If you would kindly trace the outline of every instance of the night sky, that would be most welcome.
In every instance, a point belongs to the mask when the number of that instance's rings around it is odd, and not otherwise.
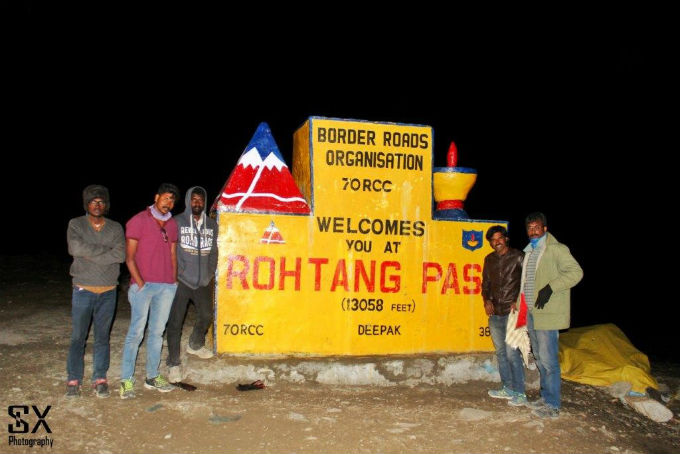
[[[657,109],[666,92],[656,43],[640,30],[623,28],[614,32],[575,33],[572,27],[541,34],[453,34],[444,29],[430,33],[378,33],[370,41],[354,34],[322,35],[321,25],[305,30],[288,23],[264,41],[251,40],[238,26],[238,18],[230,17],[220,26],[214,18],[208,28],[179,21],[159,25],[148,19],[132,25],[99,18],[80,28],[66,11],[53,11],[33,5],[24,32],[4,60],[11,75],[3,110],[10,114],[3,123],[3,192],[10,202],[3,209],[7,236],[2,245],[2,254],[51,254],[67,260],[65,233],[68,219],[82,214],[82,187],[94,183],[106,185],[111,192],[111,218],[123,223],[151,202],[160,182],[172,182],[183,191],[194,184],[205,187],[213,201],[260,122],[267,122],[289,167],[293,133],[310,115],[428,125],[434,128],[434,166],[444,166],[449,142],[457,142],[460,166],[476,168],[479,176],[464,206],[473,219],[509,220],[511,244],[522,249],[527,242],[522,219],[532,210],[546,213],[550,232],[568,246],[585,271],[585,279],[572,290],[572,327],[613,321],[642,349],[653,356],[668,356],[663,348],[672,320],[657,309],[664,304],[676,305],[673,293],[662,295],[663,279],[654,275],[661,267],[644,232],[657,238],[665,231],[663,224],[647,225],[658,181],[649,172],[664,146],[657,137],[671,122]],[[182,201],[175,206],[175,215],[184,209]],[[108,33],[93,33],[102,24]]]

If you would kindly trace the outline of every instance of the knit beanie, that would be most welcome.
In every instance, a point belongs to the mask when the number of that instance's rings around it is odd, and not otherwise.
[[[88,185],[83,191],[83,199],[84,207],[87,212],[88,208],[88,204],[96,198],[101,198],[105,203],[106,212],[108,212],[110,207],[109,197],[109,193],[107,188],[103,186],[99,185]]]

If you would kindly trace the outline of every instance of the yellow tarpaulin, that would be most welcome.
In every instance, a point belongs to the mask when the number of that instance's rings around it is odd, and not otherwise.
[[[635,348],[622,331],[615,324],[603,324],[571,329],[566,333],[560,334],[559,343],[559,356],[562,379],[598,386],[608,386],[614,383],[623,381],[631,383],[633,392],[645,393],[648,386],[658,390],[658,385],[656,381],[650,374],[650,365],[647,356]]]

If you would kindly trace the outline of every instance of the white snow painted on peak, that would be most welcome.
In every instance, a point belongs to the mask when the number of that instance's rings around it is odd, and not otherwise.
[[[253,147],[241,156],[237,165],[241,165],[245,168],[251,166],[254,168],[258,168],[264,165],[266,167],[270,170],[273,167],[280,171],[284,167],[288,167],[285,163],[276,157],[275,153],[270,153],[263,161],[257,148]]]
[[[262,160],[259,152],[255,146],[241,156],[238,162],[238,165],[241,165],[246,168],[250,166],[257,168],[262,164]]]
[[[287,168],[286,164],[279,159],[274,153],[270,153],[265,159],[263,163],[270,171],[274,166],[278,171],[282,171],[280,170],[285,167]]]

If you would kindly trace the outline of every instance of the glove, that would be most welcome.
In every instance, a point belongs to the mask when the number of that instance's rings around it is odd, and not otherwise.
[[[538,295],[534,306],[538,309],[542,309],[549,300],[553,292],[553,291],[549,284],[548,284],[538,292]]]

